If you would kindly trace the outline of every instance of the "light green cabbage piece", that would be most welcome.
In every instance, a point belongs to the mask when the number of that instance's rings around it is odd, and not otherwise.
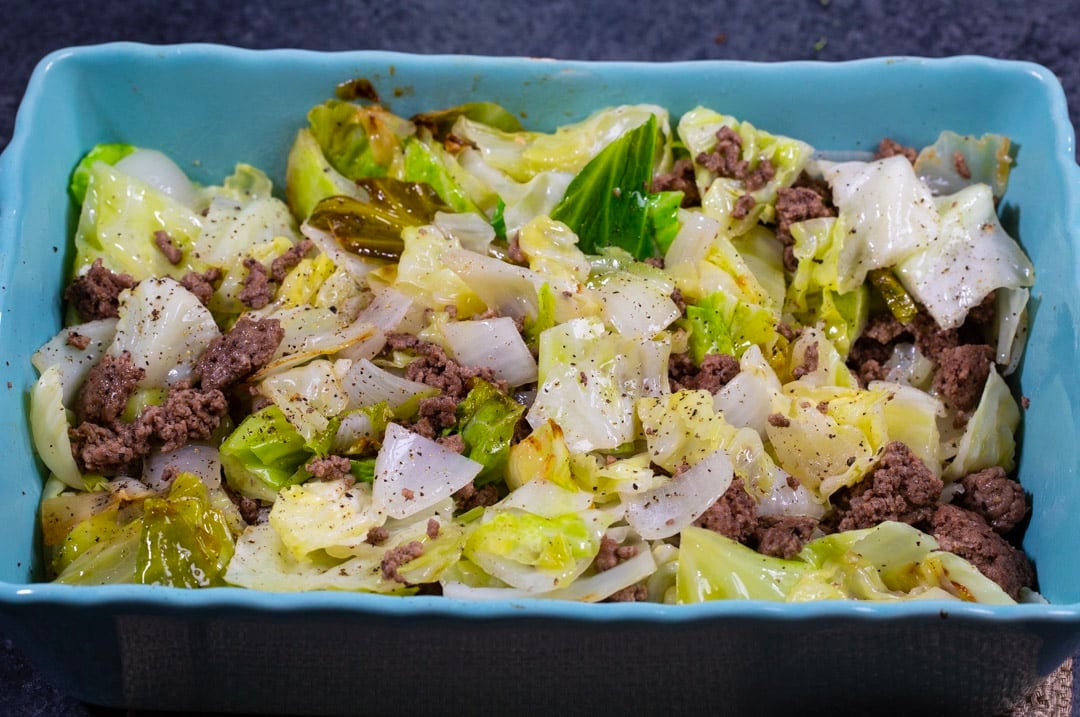
[[[590,265],[588,258],[578,247],[578,238],[567,225],[546,216],[538,216],[531,220],[521,228],[518,234],[518,243],[521,251],[527,258],[530,270],[552,277],[559,277],[576,282],[583,282],[589,277]]]
[[[459,317],[465,318],[481,311],[486,307],[468,283],[443,262],[443,252],[462,249],[460,241],[446,235],[434,226],[409,227],[402,232],[405,247],[398,264],[393,287],[427,307],[440,310],[453,305]]]
[[[539,172],[526,182],[519,183],[486,162],[480,150],[466,148],[457,157],[460,166],[479,183],[494,192],[503,203],[502,217],[506,237],[512,237],[526,224],[535,217],[548,216],[563,197],[574,176],[572,172],[555,170]]]
[[[906,524],[887,521],[872,528],[833,534],[811,541],[791,560],[765,556],[717,533],[700,528],[684,528],[680,544],[676,588],[680,604],[725,599],[756,599],[793,602],[823,599],[849,599],[881,601],[916,599],[959,599],[994,604],[1009,604],[1013,602],[1003,590],[958,556],[938,550],[938,543],[930,536]]]
[[[923,304],[939,325],[946,329],[961,325],[970,309],[976,306],[993,290],[1003,288],[1013,290],[1034,284],[1034,267],[1019,245],[1001,226],[994,207],[993,196],[988,185],[971,185],[953,195],[938,198],[935,203],[940,216],[940,236],[927,249],[909,257],[897,266],[897,274],[904,286],[913,297]]]
[[[889,441],[902,441],[935,475],[940,476],[942,459],[941,438],[937,418],[945,415],[944,407],[939,399],[919,389],[896,383],[874,381],[867,386],[871,391],[888,390],[892,397],[884,404],[884,414]]]
[[[684,390],[658,397],[643,397],[637,401],[636,408],[652,461],[670,473],[674,473],[684,466],[693,466],[706,456],[712,453],[721,445],[724,420],[714,413],[712,395],[706,390]]]
[[[273,502],[281,488],[306,479],[309,475],[301,469],[314,452],[287,419],[278,406],[270,405],[255,413],[248,415],[241,423],[222,443],[219,452],[225,477],[231,489],[246,497]]]
[[[970,135],[961,135],[946,129],[938,137],[934,144],[921,149],[914,165],[915,173],[938,195],[952,194],[969,185],[981,183],[989,185],[996,199],[1004,195],[1013,161],[1011,154],[1011,142],[1007,136],[987,133],[977,138]],[[970,177],[961,176],[956,167],[955,153],[959,153],[967,167]]]
[[[54,564],[58,573],[54,581],[61,584],[84,585],[98,585],[135,582],[137,559],[142,537],[142,519],[125,521],[115,507],[78,524],[65,540]]]
[[[355,484],[347,479],[312,481],[299,485],[289,486],[282,489],[271,511],[269,522],[295,559],[302,560],[314,551],[333,549],[347,553],[363,543],[369,530],[384,525],[387,516],[373,504],[371,485],[364,483]]]
[[[274,374],[259,383],[260,392],[275,403],[308,444],[328,443],[327,432],[334,433],[337,427],[335,418],[348,407],[349,399],[333,362],[323,359],[317,359],[309,363]]]
[[[320,200],[333,196],[348,196],[358,199],[363,197],[355,182],[343,176],[327,161],[318,143],[308,128],[303,128],[298,131],[287,159],[286,172],[286,194],[288,205],[297,221],[305,221]]]
[[[540,335],[537,395],[526,417],[532,426],[537,427],[549,419],[560,425],[570,452],[615,448],[636,438],[634,404],[643,395],[658,395],[667,391],[669,343],[629,338],[607,332],[601,320],[593,319],[573,319],[545,331]]]
[[[440,143],[433,140],[424,132],[425,137],[409,137],[404,144],[404,180],[411,182],[424,182],[431,186],[443,201],[457,212],[466,213],[481,213],[481,209],[472,198],[476,194],[489,206],[493,208],[496,202],[496,195],[480,181],[465,171],[451,154]]]
[[[916,176],[910,162],[900,155],[871,162],[848,162],[825,165],[824,176],[832,190],[833,200],[839,211],[839,218],[845,229],[838,257],[838,291],[846,293],[862,285],[871,269],[894,266],[909,257],[927,249],[934,243],[939,231],[939,219],[930,190]]]
[[[1008,386],[992,365],[978,405],[968,422],[960,441],[956,457],[944,472],[945,479],[956,480],[970,473],[994,466],[1000,466],[1010,473],[1015,466],[1015,434],[1021,418],[1020,410]]]
[[[771,352],[779,337],[773,313],[757,304],[744,302],[726,293],[721,289],[686,307],[685,325],[689,330],[689,353],[695,364],[699,365],[707,354],[723,353],[738,358],[752,346],[758,346],[765,352]]]
[[[188,270],[201,267],[192,262],[193,247],[206,221],[197,212],[142,181],[104,162],[96,162],[90,167],[88,184],[74,240],[76,252],[74,272],[81,275],[96,259],[101,259],[104,266],[118,273],[126,273],[139,280],[155,276],[183,276]],[[174,246],[183,252],[184,258],[179,265],[172,265],[154,242],[155,231],[167,232]]]

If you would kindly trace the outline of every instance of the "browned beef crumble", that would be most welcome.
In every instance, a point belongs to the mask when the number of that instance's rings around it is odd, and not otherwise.
[[[438,444],[449,450],[459,454],[465,453],[466,445],[464,439],[461,435],[457,433],[438,437],[435,439]]]
[[[917,153],[915,149],[901,144],[887,137],[881,140],[874,155],[874,159],[883,159],[898,155],[906,157],[913,165],[917,157]]]
[[[207,440],[219,426],[228,409],[228,404],[223,393],[216,389],[198,389],[180,385],[171,389],[164,403],[158,406],[146,406],[136,422],[151,426],[154,436],[163,442],[161,450],[167,452],[177,449],[191,440]]]
[[[673,290],[670,296],[671,300],[675,304],[681,315],[685,316],[686,312],[687,304],[683,295],[680,289],[676,286]]]
[[[1024,489],[1018,482],[1008,477],[1001,466],[995,466],[967,475],[959,481],[965,490],[953,501],[958,505],[978,514],[999,534],[1007,534],[1026,517],[1029,509]]]
[[[717,175],[730,178],[740,178],[748,172],[748,163],[741,158],[742,150],[742,142],[739,134],[726,125],[716,132],[717,143],[712,151],[707,153],[701,153],[694,159],[697,163]]]
[[[130,275],[115,273],[104,267],[101,258],[95,260],[87,273],[73,280],[65,290],[63,297],[76,311],[84,322],[106,318],[114,318],[118,317],[119,295],[123,290],[133,288],[137,283]]]
[[[507,256],[513,263],[524,266],[528,266],[528,258],[522,250],[520,244],[519,237],[516,232],[508,241]]]
[[[696,181],[693,163],[687,158],[682,158],[675,162],[670,172],[659,174],[653,177],[650,188],[650,192],[675,191],[683,192],[681,207],[699,206],[702,202]]]
[[[453,495],[459,512],[467,512],[477,507],[485,507],[493,505],[499,501],[500,497],[497,487],[490,483],[478,488],[471,481]]]
[[[399,567],[420,556],[424,552],[423,544],[418,541],[412,541],[406,544],[388,550],[381,561],[381,571],[384,578],[403,583],[407,582],[398,572]]]
[[[648,600],[648,587],[642,584],[636,584],[619,590],[606,598],[603,602],[639,602]]]
[[[438,538],[440,531],[440,522],[435,518],[429,518],[426,525],[426,535],[433,540]]]
[[[826,196],[816,189],[808,186],[794,186],[778,189],[775,206],[776,214],[776,238],[784,245],[784,264],[787,271],[795,271],[798,262],[793,253],[794,239],[790,231],[792,225],[805,220],[836,216],[836,211],[826,199]]]
[[[692,524],[716,532],[740,543],[748,542],[754,535],[757,525],[757,507],[753,498],[747,493],[742,479],[736,476],[726,491]]]
[[[252,319],[243,315],[228,332],[214,339],[195,364],[194,375],[200,377],[202,388],[215,389],[225,389],[255,373],[269,361],[284,337],[284,330],[277,319]]]
[[[126,474],[136,476],[141,474],[141,461],[151,450],[150,440],[153,434],[152,427],[139,421],[129,424],[118,420],[108,427],[86,421],[69,430],[73,455],[81,471],[111,475]]]
[[[753,539],[757,551],[763,554],[788,559],[796,555],[810,539],[819,522],[815,518],[804,516],[759,516]]]
[[[85,350],[91,343],[90,337],[79,333],[75,331],[69,331],[65,344],[79,350]]]
[[[439,389],[443,395],[454,400],[455,405],[461,401],[472,387],[475,378],[479,378],[495,385],[505,391],[505,384],[494,377],[493,370],[489,367],[464,367],[449,357],[441,347],[433,343],[412,338],[416,341],[406,348],[415,352],[418,356],[408,364],[405,373],[407,379],[425,384]],[[388,334],[388,345],[395,350],[400,343],[399,334]]]
[[[174,245],[172,238],[169,233],[163,230],[158,230],[154,232],[154,244],[161,252],[169,263],[175,266],[181,262],[183,255],[181,250]]]
[[[365,538],[365,542],[371,545],[376,546],[381,544],[389,538],[389,531],[384,527],[379,526],[369,529]]]
[[[941,495],[943,483],[907,445],[897,440],[887,444],[874,469],[846,494],[846,505],[843,505],[843,496],[838,496],[837,514],[840,518],[838,528],[842,531],[872,527],[884,521],[897,521],[915,525],[926,524],[933,513]]]
[[[252,257],[243,260],[243,265],[248,269],[248,273],[244,280],[242,289],[238,295],[238,299],[245,305],[252,309],[261,309],[268,305],[273,296],[273,291],[269,283],[269,277],[266,269],[263,264]]]
[[[203,272],[188,271],[180,280],[181,285],[193,294],[205,306],[209,305],[214,291],[213,284],[221,278],[222,274],[221,270],[216,267],[212,267]]]
[[[818,343],[815,341],[808,346],[804,352],[803,362],[792,371],[793,376],[797,379],[812,373],[817,370],[819,363],[819,352]]]
[[[306,470],[315,478],[323,480],[338,480],[351,477],[351,463],[347,457],[336,455],[329,455],[324,457],[311,459],[305,466]]]
[[[983,344],[968,344],[945,349],[938,355],[938,367],[934,377],[933,388],[945,397],[950,406],[965,413],[975,408],[981,396],[996,354],[994,347]]]
[[[133,363],[129,352],[125,351],[119,356],[104,355],[98,363],[90,369],[76,397],[74,406],[77,423],[87,422],[108,425],[119,419],[126,409],[128,401],[135,391],[139,382],[145,377],[145,370]]]
[[[964,156],[960,151],[954,151],[952,154],[952,160],[954,168],[959,176],[964,179],[971,179],[972,175],[970,169]]]
[[[695,366],[688,353],[672,354],[669,364],[669,379],[673,391],[682,390],[706,390],[714,394],[735,377],[739,372],[739,361],[732,356],[718,353],[705,355],[700,366]]]
[[[638,552],[637,546],[631,545],[621,545],[611,538],[604,536],[601,540],[601,544],[597,556],[594,561],[594,566],[597,571],[605,571],[610,569],[622,562],[636,556]]]
[[[756,201],[752,194],[747,193],[740,196],[736,201],[732,209],[731,216],[737,219],[746,218],[756,205]]]
[[[279,283],[283,281],[289,270],[293,268],[315,247],[312,241],[305,238],[291,247],[272,261],[270,271],[270,276],[272,280]]]
[[[987,524],[980,515],[955,505],[947,504],[938,506],[931,519],[932,533],[942,550],[952,552],[969,561],[985,576],[996,583],[1015,600],[1019,599],[1021,587],[1034,587],[1034,569],[1026,555],[1010,544]]]
[[[419,402],[416,422],[409,428],[415,432],[429,439],[435,439],[446,429],[453,427],[457,423],[456,409],[460,399],[446,394],[441,394],[436,396],[423,398]]]
[[[790,426],[790,419],[779,413],[773,413],[768,415],[767,420],[770,425],[780,428],[785,428]]]

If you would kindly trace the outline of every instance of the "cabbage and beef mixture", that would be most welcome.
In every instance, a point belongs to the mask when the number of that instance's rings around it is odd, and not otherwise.
[[[37,451],[50,474],[40,509],[49,577],[66,584],[137,582],[189,587],[232,585],[271,591],[340,590],[477,599],[526,597],[679,603],[735,598],[775,600],[947,598],[997,603],[1036,599],[1033,565],[1016,545],[1030,506],[1014,477],[1020,406],[1005,380],[1020,360],[1033,267],[995,214],[1012,165],[1007,138],[946,133],[918,153],[887,138],[875,152],[826,153],[702,106],[677,117],[652,104],[610,107],[549,133],[529,130],[501,106],[479,102],[403,118],[376,102],[341,96],[312,108],[289,151],[283,192],[258,169],[241,163],[216,186],[195,185],[173,160],[150,148],[98,144],[75,167],[70,190],[79,208],[72,278],[63,294],[67,326],[32,357],[41,375],[32,391],[30,417]]]

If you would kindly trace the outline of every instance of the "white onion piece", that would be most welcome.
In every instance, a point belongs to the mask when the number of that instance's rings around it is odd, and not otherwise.
[[[1026,306],[1028,302],[1030,293],[1026,288],[1015,289],[1003,288],[997,290],[995,315],[997,342],[995,363],[1005,367],[1001,375],[1007,376],[1014,372],[1018,366],[1027,332]]]
[[[455,213],[437,212],[434,219],[433,224],[444,234],[460,242],[461,246],[467,250],[482,254],[486,254],[490,245],[496,237],[495,231],[491,224],[481,216],[473,212]]]
[[[674,477],[667,483],[647,492],[633,495],[623,500],[627,505],[627,522],[646,540],[662,539],[675,535],[703,514],[730,486],[733,476],[732,463],[723,449],[718,449],[684,472]]]
[[[344,269],[357,279],[362,279],[372,270],[379,267],[380,263],[370,262],[344,249],[336,239],[326,232],[315,228],[305,222],[300,228],[302,234],[313,242],[320,251],[330,257],[335,265]]]
[[[348,413],[342,418],[332,444],[331,451],[336,453],[345,452],[362,439],[373,439],[377,437],[373,424],[369,416],[361,412]]]
[[[88,322],[63,329],[54,337],[35,352],[30,360],[40,374],[54,365],[58,366],[63,392],[63,400],[65,407],[71,405],[90,368],[98,363],[115,336],[117,319],[107,318]],[[85,349],[79,349],[69,344],[68,339],[73,333],[89,338],[90,342]]]
[[[121,159],[114,165],[120,171],[145,183],[189,208],[194,208],[196,201],[196,192],[190,180],[174,161],[161,152],[156,150],[139,148]]]
[[[338,353],[339,357],[355,360],[362,358],[374,358],[386,345],[386,333],[397,331],[414,305],[413,300],[405,294],[394,289],[388,288],[377,293],[366,307],[358,315],[355,321],[370,324],[376,330],[369,336],[347,347]]]
[[[448,598],[475,601],[508,600],[538,597],[538,594],[512,587],[473,587],[460,582],[447,580],[442,582],[442,595]]]
[[[761,436],[765,436],[768,416],[771,412],[772,393],[767,383],[758,376],[748,372],[740,372],[713,396],[713,408],[721,414],[727,423],[736,428],[748,427],[754,430]]]
[[[144,463],[143,482],[152,489],[161,490],[170,484],[162,477],[167,467],[172,467],[178,472],[188,472],[199,476],[209,489],[220,488],[221,478],[221,462],[217,448],[210,444],[191,442],[171,452],[154,451]]]
[[[465,367],[491,367],[496,378],[505,381],[511,388],[537,381],[537,364],[517,329],[513,320],[510,316],[491,319],[447,322],[440,329],[456,361]]]
[[[397,424],[392,423],[387,426],[382,446],[376,458],[373,491],[374,506],[385,509],[386,514],[394,518],[404,518],[421,511],[450,496],[472,481],[482,468],[481,464],[444,447]]]
[[[125,351],[129,351],[133,365],[145,370],[145,376],[139,383],[139,387],[159,387],[166,384],[171,385],[190,377],[194,364],[210,344],[220,333],[212,315],[196,296],[172,278],[147,278],[133,288],[120,293],[119,314],[115,338],[108,350],[109,355],[118,356]]]
[[[670,269],[683,263],[695,268],[704,261],[710,247],[720,229],[720,222],[698,211],[679,210],[678,215],[681,225],[665,255],[665,268]]]
[[[69,425],[63,399],[63,390],[60,380],[60,370],[57,365],[46,370],[39,378],[30,392],[30,428],[36,452],[48,469],[63,483],[78,490],[86,490],[86,485],[73,456],[69,435]]]
[[[504,315],[519,319],[527,317],[535,318],[538,313],[537,292],[548,279],[528,269],[510,264],[497,259],[465,250],[449,249],[442,254],[443,263],[468,284],[489,309],[493,309]]]
[[[413,398],[422,397],[434,394],[437,390],[425,384],[405,379],[375,365],[369,359],[360,359],[353,364],[341,380],[342,386],[349,399],[348,408],[357,408],[369,406],[385,401],[391,409],[395,409]]]

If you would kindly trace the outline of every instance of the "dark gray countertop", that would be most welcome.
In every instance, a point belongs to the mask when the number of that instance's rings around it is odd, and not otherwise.
[[[122,40],[153,43],[212,42],[255,48],[296,47],[325,50],[378,49],[431,53],[543,56],[572,59],[628,59],[637,60],[736,59],[766,61],[813,59],[832,61],[882,55],[940,56],[970,54],[1035,61],[1054,71],[1064,84],[1074,127],[1080,124],[1080,61],[1076,59],[1078,0],[978,0],[887,2],[883,0],[785,0],[769,3],[753,0],[696,3],[616,2],[612,0],[556,0],[544,3],[515,0],[473,0],[455,3],[419,0],[406,3],[336,0],[322,2],[278,0],[219,2],[192,0],[71,4],[65,0],[0,0],[0,57],[4,57],[4,72],[0,74],[0,149],[9,141],[17,108],[33,66],[50,51],[67,46]],[[18,646],[0,636],[0,715],[120,715],[124,712],[88,706],[61,695],[23,656]],[[1075,704],[1080,680],[1073,678]]]

